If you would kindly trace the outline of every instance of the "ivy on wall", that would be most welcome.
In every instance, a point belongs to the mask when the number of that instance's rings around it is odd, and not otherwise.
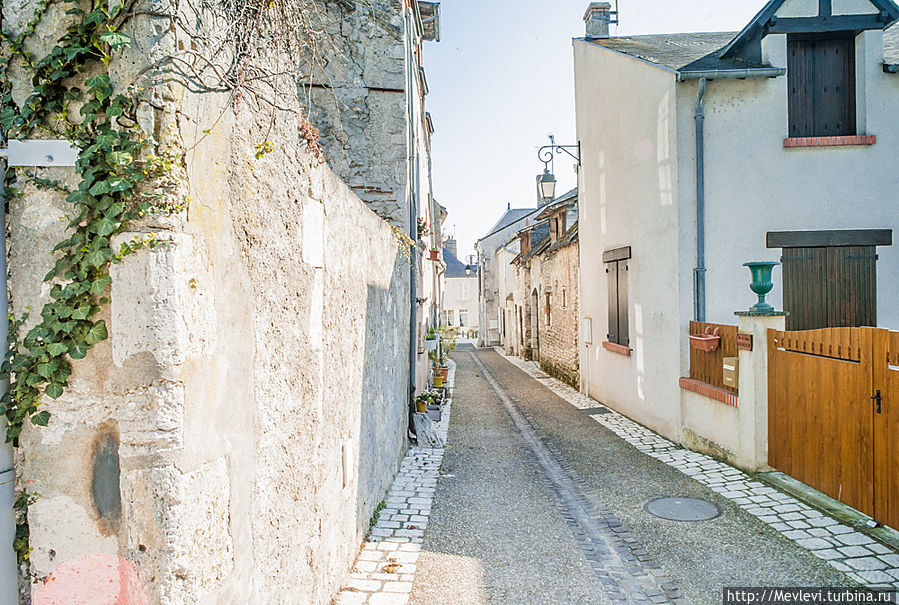
[[[16,443],[26,422],[45,427],[51,418],[48,411],[40,409],[42,397],[59,398],[67,388],[73,361],[84,358],[91,348],[108,337],[106,322],[96,318],[108,300],[111,264],[142,248],[158,245],[153,233],[114,247],[111,241],[128,228],[129,223],[149,212],[159,211],[157,194],[137,191],[140,183],[166,173],[172,158],[159,158],[149,153],[150,140],[138,129],[135,98],[116,93],[107,72],[113,56],[132,42],[121,30],[128,18],[121,4],[102,1],[85,10],[80,2],[66,2],[75,21],[46,56],[37,59],[27,49],[27,44],[50,4],[50,0],[41,0],[31,20],[20,33],[0,32],[3,52],[0,60],[0,126],[10,139],[63,136],[79,148],[76,171],[80,180],[75,190],[36,176],[28,177],[9,167],[4,174],[3,190],[6,200],[18,194],[19,178],[31,181],[36,187],[64,192],[72,208],[65,238],[52,249],[58,260],[43,280],[51,285],[48,302],[41,308],[38,323],[23,333],[28,317],[9,318],[8,348],[0,370],[0,378],[9,380],[9,390],[0,400],[0,406],[7,419],[6,440]],[[17,516],[16,549],[20,565],[27,566],[29,554],[26,509],[34,497],[23,492],[16,501]],[[10,70],[16,64],[27,71],[33,88],[21,107],[14,102]]]

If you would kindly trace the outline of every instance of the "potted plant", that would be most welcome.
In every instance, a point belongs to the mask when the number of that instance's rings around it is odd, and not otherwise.
[[[432,261],[437,261],[438,259],[439,254],[439,250],[435,249],[430,249],[429,254],[429,260]]]
[[[436,406],[438,410],[441,399],[440,393],[432,390],[424,390],[417,395],[415,399],[416,411],[419,413],[426,413],[430,409],[432,409]]]
[[[440,336],[439,331],[435,328],[430,328],[426,334],[425,339],[425,346],[426,350],[431,351],[436,351]]]
[[[718,347],[720,342],[719,330],[718,326],[714,329],[714,333],[711,333],[711,326],[707,326],[703,335],[689,335],[689,338],[692,348],[702,351],[707,352],[715,351]]]

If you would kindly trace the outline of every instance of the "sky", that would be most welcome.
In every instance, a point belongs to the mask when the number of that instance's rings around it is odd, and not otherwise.
[[[537,207],[535,178],[544,168],[535,155],[540,146],[547,144],[551,132],[559,144],[576,144],[572,37],[584,37],[583,17],[588,0],[441,0],[441,42],[427,42],[423,53],[429,92],[426,103],[436,128],[432,141],[434,196],[449,212],[444,232],[457,238],[460,259],[473,253],[474,241],[484,236],[510,205],[514,208]],[[766,0],[619,0],[619,26],[612,26],[612,35],[707,31],[740,31],[762,7]],[[573,160],[558,155],[554,170],[558,180],[557,195],[577,186]]]

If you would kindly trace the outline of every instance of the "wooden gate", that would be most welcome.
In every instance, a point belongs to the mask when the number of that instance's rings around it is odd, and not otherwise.
[[[888,525],[899,528],[899,444],[889,437],[899,432],[899,333],[874,328],[832,328],[798,332],[769,331],[769,465]]]

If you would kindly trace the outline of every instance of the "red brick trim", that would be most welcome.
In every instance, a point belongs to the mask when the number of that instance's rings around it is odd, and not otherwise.
[[[680,388],[684,389],[715,400],[734,407],[738,407],[738,396],[730,391],[690,378],[680,378],[679,381]]]
[[[626,356],[631,357],[631,349],[626,346],[604,341],[602,343],[602,347],[609,351]]]
[[[851,136],[804,137],[790,138],[786,138],[783,144],[785,148],[820,147],[849,146],[868,146],[876,144],[876,135],[853,135]]]

